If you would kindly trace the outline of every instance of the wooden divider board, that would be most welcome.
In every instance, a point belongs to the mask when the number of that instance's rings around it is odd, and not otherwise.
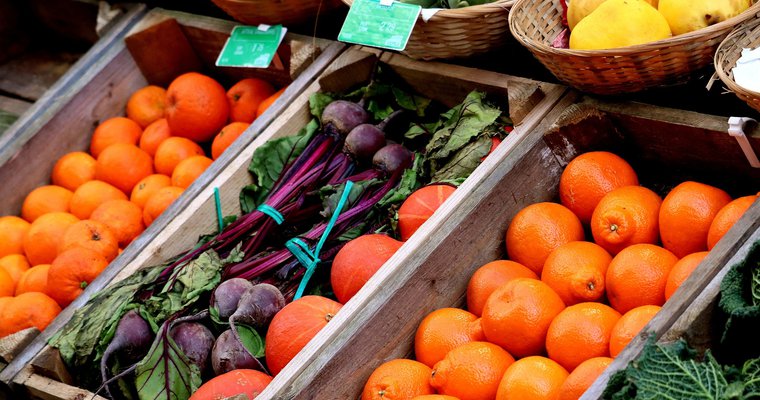
[[[20,126],[18,136],[26,138],[26,143],[14,142],[17,147],[12,154],[0,152],[0,179],[7,179],[6,184],[0,187],[0,193],[10,192],[0,205],[0,212],[11,215],[17,213],[25,195],[35,187],[47,183],[53,164],[58,157],[70,151],[88,149],[92,130],[101,120],[122,114],[127,100],[134,91],[148,84],[124,42],[125,35],[123,31],[120,36],[111,40],[100,54],[97,62],[86,66],[86,71],[80,71],[82,77],[71,85],[52,115],[46,115],[43,126],[36,123]],[[343,44],[319,39],[316,43],[322,54],[312,62],[305,60],[310,64],[288,87],[276,102],[243,133],[163,214],[123,251],[75,301],[61,312],[57,318],[10,363],[0,373],[0,382],[9,383],[46,345],[48,339],[53,336],[90,297],[104,287],[135,258],[151,250],[145,248],[167,229],[166,225],[188,206],[197,194],[268,126],[298,95],[308,85],[346,48]],[[172,19],[177,21],[181,28],[194,33],[188,39],[193,48],[207,46],[213,49],[196,53],[207,54],[221,50],[225,37],[236,24],[232,22],[177,12],[153,9],[142,21],[145,28],[145,21],[154,23]],[[295,43],[314,43],[312,39],[297,35],[286,35],[286,39],[292,48]],[[211,69],[208,58],[198,56],[206,69]],[[204,30],[210,34],[208,40],[199,40]],[[3,156],[11,157],[4,161]],[[257,73],[248,71],[248,75]]]
[[[539,125],[526,123],[515,131],[527,137],[516,143],[502,144],[484,163],[369,281],[362,289],[288,365],[259,397],[265,399],[356,399],[371,372],[380,364],[391,359],[413,355],[413,338],[419,322],[429,313],[441,307],[463,306],[467,283],[473,271],[485,263],[504,257],[504,236],[509,220],[523,207],[539,201],[556,201],[559,176],[569,160],[582,152],[604,148],[627,148],[630,156],[646,151],[642,162],[666,148],[670,141],[682,141],[691,136],[709,135],[710,141],[692,146],[703,158],[695,165],[677,158],[664,162],[675,170],[718,162],[723,155],[712,151],[711,142],[721,142],[728,149],[732,140],[721,128],[726,122],[720,118],[629,103],[619,105],[586,100],[579,104],[577,94],[571,94],[549,113]],[[713,274],[760,223],[760,203],[756,203],[713,250],[704,262],[658,317],[667,325],[666,316],[678,317],[680,305],[691,303]],[[744,161],[733,166],[735,173],[745,173],[743,184],[745,190],[758,174]],[[640,124],[662,124],[669,128],[658,137],[649,137],[646,129]],[[651,142],[636,141],[647,136]]]
[[[512,133],[498,149],[506,149],[526,137],[519,126],[532,127],[540,120],[542,115],[560,98],[565,89],[559,86],[532,81],[525,79],[478,71],[470,68],[437,64],[435,71],[429,70],[430,64],[410,60],[402,56],[386,54],[376,51],[365,51],[355,48],[349,50],[333,61],[329,71],[302,91],[294,101],[247,147],[240,149],[229,163],[191,197],[190,201],[168,218],[161,234],[154,237],[111,281],[115,282],[124,278],[139,268],[161,262],[192,246],[200,235],[216,230],[216,213],[212,189],[219,188],[223,215],[239,212],[238,197],[239,190],[244,186],[252,183],[247,166],[255,149],[270,139],[295,134],[311,119],[308,103],[311,94],[321,90],[329,91],[342,90],[350,86],[366,81],[369,77],[378,55],[405,80],[412,79],[421,87],[446,84],[440,91],[423,93],[445,104],[458,104],[478,83],[480,77],[486,77],[493,83],[479,84],[491,92],[504,94],[504,100],[517,110],[525,110],[519,105],[539,99],[535,112],[529,114],[518,125],[517,133]],[[82,391],[69,385],[70,390],[63,390],[61,382],[49,383],[51,379],[35,373],[42,370],[52,372],[55,368],[56,351],[47,347],[20,373],[13,378],[13,382],[36,396],[59,399],[72,399]],[[484,174],[495,165],[493,161],[488,161],[477,170]],[[522,98],[507,97],[508,92],[519,93]],[[471,189],[478,184],[472,183],[461,192]],[[285,379],[286,373],[280,373],[279,380]]]

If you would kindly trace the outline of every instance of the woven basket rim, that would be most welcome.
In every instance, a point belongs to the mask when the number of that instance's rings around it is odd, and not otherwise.
[[[745,88],[739,85],[729,74],[723,67],[723,62],[724,55],[730,52],[741,52],[743,49],[737,46],[738,40],[733,40],[740,36],[748,34],[750,30],[760,25],[760,11],[754,20],[750,20],[738,25],[721,43],[716,51],[714,58],[714,66],[717,74],[721,81],[728,86],[731,91],[743,94],[749,97],[760,98],[760,92],[756,92]]]
[[[507,10],[512,7],[517,0],[499,0],[489,3],[472,6],[456,9],[442,9],[432,16],[427,22],[428,23],[448,18],[472,18],[479,15],[486,14],[490,14],[494,12],[498,12]],[[342,2],[350,7],[354,0],[341,0]],[[422,16],[418,16],[418,21],[422,21]]]
[[[695,42],[726,30],[745,21],[760,12],[760,1],[756,0],[749,8],[740,14],[727,20],[711,26],[687,33],[652,42],[620,48],[600,50],[576,50],[555,48],[544,42],[540,42],[520,34],[515,10],[519,10],[521,6],[533,0],[516,0],[508,17],[510,29],[514,37],[523,42],[525,46],[540,52],[559,55],[570,55],[579,57],[622,56],[633,55]],[[538,0],[545,2],[553,2],[557,0]]]

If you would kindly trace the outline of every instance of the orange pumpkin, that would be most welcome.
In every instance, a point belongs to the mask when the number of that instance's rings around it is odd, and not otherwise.
[[[455,188],[449,185],[432,185],[422,188],[411,194],[404,202],[399,209],[398,214],[398,226],[402,242],[406,241],[424,222],[428,220],[446,199],[454,192]]]

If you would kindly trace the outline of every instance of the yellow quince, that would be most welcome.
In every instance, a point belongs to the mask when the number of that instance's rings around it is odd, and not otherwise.
[[[578,23],[571,33],[569,43],[570,49],[589,50],[612,49],[646,43],[667,38],[671,36],[670,28],[666,20],[660,12],[644,0],[607,0],[601,4],[592,12]]]

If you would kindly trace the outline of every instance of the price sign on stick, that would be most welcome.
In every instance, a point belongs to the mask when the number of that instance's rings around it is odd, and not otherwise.
[[[391,0],[355,0],[350,9],[338,37],[339,41],[394,50],[403,50],[406,46],[414,26],[421,11],[421,6],[403,3]]]
[[[265,25],[259,25],[258,27],[250,26],[236,26],[224,46],[216,62],[216,66],[229,67],[268,68],[276,54],[277,50],[288,29],[278,25],[271,26]]]

